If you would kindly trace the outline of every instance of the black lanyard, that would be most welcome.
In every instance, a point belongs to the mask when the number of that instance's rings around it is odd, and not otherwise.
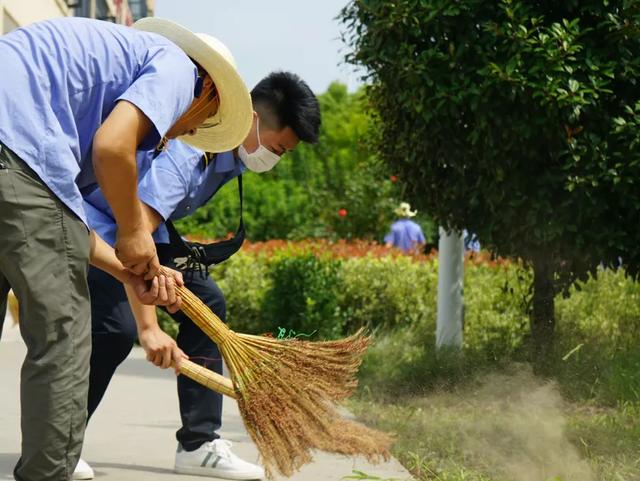
[[[184,240],[170,220],[165,222],[169,235],[169,244],[158,244],[157,249],[161,262],[178,258],[187,258],[187,269],[193,269],[203,265],[207,267],[213,265],[218,264],[226,260],[240,249],[245,239],[245,230],[243,220],[243,200],[242,175],[237,176],[240,202],[240,219],[238,228],[233,238],[213,243],[206,244],[195,242],[191,242]]]

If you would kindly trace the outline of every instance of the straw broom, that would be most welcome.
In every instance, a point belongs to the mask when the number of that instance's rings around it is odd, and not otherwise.
[[[335,341],[313,342],[296,339],[279,340],[269,337],[235,333],[225,324],[198,298],[185,287],[178,287],[177,291],[182,298],[182,309],[218,346],[231,374],[231,379],[225,378],[189,361],[183,361],[179,367],[181,373],[210,388],[236,399],[246,427],[261,455],[266,474],[271,478],[276,470],[286,476],[290,476],[303,465],[311,461],[311,452],[316,449],[347,455],[363,454],[373,461],[389,458],[390,437],[356,422],[343,419],[337,411],[337,403],[348,397],[358,385],[355,376],[370,340],[361,330],[347,338]]]

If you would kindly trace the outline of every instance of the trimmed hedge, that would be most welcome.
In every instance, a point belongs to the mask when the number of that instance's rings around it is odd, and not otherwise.
[[[228,323],[237,331],[278,336],[312,335],[311,339],[318,340],[344,336],[363,326],[375,334],[375,343],[368,353],[361,371],[362,383],[382,391],[408,391],[454,382],[481,369],[509,361],[530,360],[528,303],[531,272],[517,262],[493,262],[481,255],[465,261],[465,315],[463,356],[453,357],[434,351],[438,264],[435,256],[405,256],[379,246],[323,242],[289,243],[274,241],[265,244],[251,245],[211,272],[227,298]],[[552,372],[572,397],[597,398],[605,402],[640,399],[640,286],[622,273],[606,270],[586,282],[577,285],[566,298],[556,299],[558,326]],[[169,318],[162,318],[166,329],[175,333]]]

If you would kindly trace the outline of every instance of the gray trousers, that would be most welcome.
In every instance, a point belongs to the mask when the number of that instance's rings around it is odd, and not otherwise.
[[[89,251],[88,231],[82,221],[63,205],[31,169],[9,149],[0,144],[0,306],[4,305],[9,287],[13,289],[20,303],[20,331],[27,348],[27,354],[22,366],[20,395],[21,411],[22,451],[13,475],[17,481],[69,481],[80,455],[85,427],[91,339],[90,334],[90,305],[87,278]]]

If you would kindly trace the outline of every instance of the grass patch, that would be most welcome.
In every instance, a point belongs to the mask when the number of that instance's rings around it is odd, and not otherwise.
[[[556,384],[535,377],[526,365],[516,365],[492,374],[483,374],[449,389],[436,389],[426,395],[397,397],[394,403],[385,402],[365,389],[351,407],[362,420],[398,436],[394,453],[418,480],[461,481],[627,481],[640,480],[640,404],[627,404],[604,408],[593,405],[565,401]]]

